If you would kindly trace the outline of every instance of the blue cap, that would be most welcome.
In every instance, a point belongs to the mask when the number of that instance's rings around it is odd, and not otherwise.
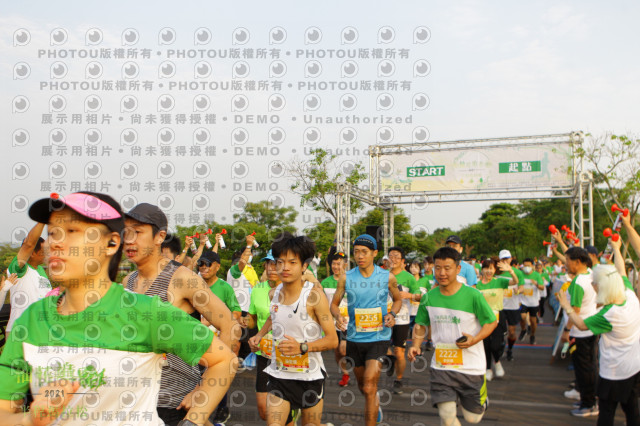
[[[261,259],[261,262],[270,261],[275,261],[275,258],[273,257],[272,250],[270,249],[265,257]]]
[[[362,234],[355,239],[353,245],[361,245],[367,247],[372,250],[377,250],[377,243],[375,239],[371,235],[367,234]]]

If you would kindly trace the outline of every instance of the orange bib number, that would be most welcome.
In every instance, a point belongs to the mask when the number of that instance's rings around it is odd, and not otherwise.
[[[436,364],[441,367],[458,367],[463,365],[463,360],[462,349],[458,348],[456,344],[437,344],[435,350]]]
[[[367,308],[369,309],[356,308],[355,310],[356,332],[375,332],[383,330],[382,321],[382,316],[381,307],[375,308]]]
[[[504,294],[503,292],[505,298],[512,298],[513,296],[513,290],[512,288],[508,288],[504,290]]]
[[[283,355],[278,348],[279,340],[275,345],[276,361],[276,366],[277,370],[285,372],[302,373],[309,373],[309,356],[308,351],[305,355],[300,354],[288,356]]]
[[[524,295],[527,296],[533,296],[534,290],[533,288],[525,288],[524,291]]]
[[[271,356],[273,348],[273,342],[272,335],[268,334],[263,337],[259,343],[259,347],[261,352],[263,356],[267,358],[271,358]]]

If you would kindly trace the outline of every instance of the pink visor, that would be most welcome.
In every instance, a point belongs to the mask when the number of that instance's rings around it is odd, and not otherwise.
[[[65,197],[61,197],[56,193],[52,193],[50,198],[59,200],[67,206],[83,216],[99,221],[115,219],[121,218],[120,213],[110,205],[96,197],[89,194],[81,193],[74,193],[70,194]]]

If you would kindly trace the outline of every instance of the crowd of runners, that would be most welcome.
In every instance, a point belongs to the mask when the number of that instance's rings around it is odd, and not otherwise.
[[[552,228],[553,257],[515,259],[509,246],[492,256],[463,260],[464,242],[453,234],[431,256],[408,260],[404,248],[395,245],[382,254],[376,238],[363,233],[343,248],[331,247],[323,266],[313,240],[283,232],[271,241],[256,241],[254,235],[245,235],[246,245],[234,255],[226,277],[219,276],[223,235],[188,237],[183,243],[167,233],[168,219],[159,207],[144,202],[125,213],[112,196],[82,191],[64,196],[53,194],[32,204],[28,216],[35,222],[1,281],[0,301],[10,294],[11,311],[0,358],[0,425],[33,424],[153,424],[184,425],[223,424],[231,417],[226,398],[239,368],[254,370],[258,416],[268,425],[321,425],[328,367],[323,362],[322,351],[333,351],[341,387],[356,385],[362,396],[363,424],[368,426],[385,421],[377,389],[381,373],[393,377],[392,392],[402,395],[407,365],[421,357],[429,361],[430,399],[443,425],[458,425],[458,408],[468,423],[479,423],[489,405],[486,382],[506,377],[517,340],[535,344],[537,328],[547,308],[560,320],[560,341],[570,350],[575,376],[574,388],[563,395],[576,401],[571,416],[597,416],[599,425],[611,425],[619,402],[630,426],[640,424],[637,387],[640,361],[640,305],[621,253],[622,239],[613,233],[605,251],[592,246],[568,246],[561,232]],[[620,221],[635,252],[640,254],[640,238],[625,214]],[[116,279],[122,254],[136,267],[120,281]],[[260,244],[267,253],[262,259],[252,258]],[[328,277],[320,282],[316,276],[325,265]],[[343,249],[348,250],[356,265],[349,265]],[[251,264],[263,264],[261,278]]]

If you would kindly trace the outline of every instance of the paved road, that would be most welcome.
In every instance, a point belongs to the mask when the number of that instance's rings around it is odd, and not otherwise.
[[[563,393],[574,378],[573,372],[568,370],[569,361],[557,359],[550,364],[551,345],[557,329],[547,324],[539,327],[536,346],[517,345],[514,351],[515,360],[511,362],[503,361],[507,376],[488,383],[490,405],[481,425],[531,424],[542,425],[596,424],[596,417],[580,419],[569,415],[572,402],[563,397]],[[429,373],[424,363],[415,366],[405,374],[405,392],[401,395],[394,395],[390,392],[393,380],[385,375],[380,379],[381,399],[383,404],[384,422],[390,425],[415,426],[440,424],[437,411],[425,397],[429,390]],[[364,424],[362,414],[365,399],[358,393],[354,377],[347,388],[340,388],[336,383],[341,379],[331,352],[323,355],[329,374],[325,391],[324,420],[338,426],[358,426]],[[231,408],[232,416],[227,425],[247,426],[265,424],[259,418],[255,404],[254,381],[256,372],[246,371],[238,375],[232,387],[232,401],[236,406]],[[619,407],[615,424],[624,424],[624,418]]]

